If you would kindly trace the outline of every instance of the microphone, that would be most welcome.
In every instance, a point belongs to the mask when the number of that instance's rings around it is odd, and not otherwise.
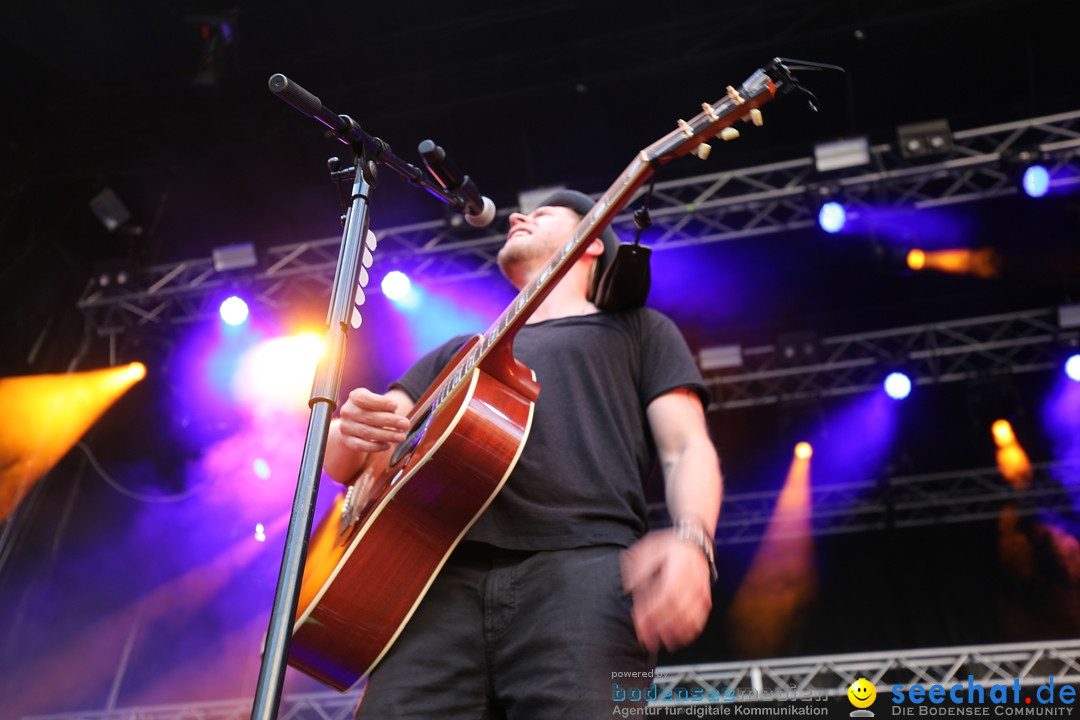
[[[458,200],[454,207],[455,211],[462,212],[466,221],[474,227],[485,227],[491,224],[496,215],[496,207],[491,199],[481,195],[472,179],[467,175],[463,175],[447,157],[445,150],[430,140],[424,140],[418,148],[426,166],[432,175],[447,192],[454,193]]]

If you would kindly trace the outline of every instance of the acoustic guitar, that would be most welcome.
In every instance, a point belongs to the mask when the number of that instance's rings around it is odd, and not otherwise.
[[[800,89],[784,61],[777,59],[752,74],[739,88],[728,87],[726,95],[714,104],[704,103],[700,114],[641,151],[577,226],[573,235],[484,334],[472,338],[458,353],[412,409],[407,439],[393,450],[374,455],[320,523],[310,539],[289,658],[290,665],[343,692],[368,675],[397,639],[452,551],[502,488],[520,455],[529,433],[534,404],[540,389],[531,370],[516,360],[511,349],[516,333],[594,238],[609,224],[660,165],[692,152],[703,158],[709,153],[705,141],[719,134],[726,140],[739,134],[732,126],[739,119],[761,125],[760,107],[782,90]]]

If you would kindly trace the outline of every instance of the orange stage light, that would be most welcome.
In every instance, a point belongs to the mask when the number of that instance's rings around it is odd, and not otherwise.
[[[1000,448],[1016,442],[1016,437],[1011,425],[1007,420],[999,419],[992,424],[991,429],[996,445]]]
[[[109,407],[133,385],[146,376],[146,368],[140,362],[129,365],[78,373],[0,378],[0,401],[7,410],[0,421],[0,520],[6,517],[41,476],[60,460],[101,415]]]
[[[1018,441],[1011,425],[1007,420],[999,419],[992,424],[991,431],[997,446],[996,461],[1002,476],[1012,485],[1018,489],[1024,489],[1029,486],[1033,476],[1033,470],[1030,460]]]
[[[1001,258],[993,248],[967,249],[952,249],[925,251],[920,249],[913,249],[906,255],[906,262],[909,268],[916,271],[929,270],[954,274],[965,274],[987,279],[996,277],[1000,274]]]
[[[810,484],[810,462],[806,459],[794,459],[792,463],[772,517],[749,569],[728,610],[727,624],[731,640],[741,653],[748,657],[765,657],[776,656],[788,650],[817,594],[818,578],[814,557]]]

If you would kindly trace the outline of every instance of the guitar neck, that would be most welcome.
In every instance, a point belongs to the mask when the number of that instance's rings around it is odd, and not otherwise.
[[[631,200],[639,188],[653,175],[656,168],[684,155],[697,151],[700,157],[706,155],[701,150],[706,140],[725,130],[740,119],[760,124],[759,107],[773,98],[778,90],[778,83],[791,78],[782,64],[776,61],[751,75],[738,90],[729,87],[725,96],[713,104],[702,103],[702,112],[690,121],[679,120],[678,128],[641,151],[578,224],[573,235],[528,284],[521,289],[515,300],[495,321],[482,337],[447,376],[433,398],[436,407],[441,406],[469,375],[494,351],[512,343],[517,332],[584,252],[586,248]]]

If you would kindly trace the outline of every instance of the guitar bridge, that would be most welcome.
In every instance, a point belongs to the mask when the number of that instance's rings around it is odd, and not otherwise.
[[[344,536],[350,533],[353,527],[371,502],[371,490],[376,476],[368,469],[363,472],[349,488],[343,501],[341,511],[341,527],[339,535]]]

